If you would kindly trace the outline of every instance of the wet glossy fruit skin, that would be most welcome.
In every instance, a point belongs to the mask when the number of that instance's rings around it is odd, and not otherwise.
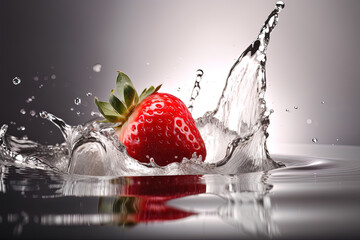
[[[206,155],[206,150],[204,142],[197,128],[191,114],[183,102],[179,99],[171,94],[159,93],[154,93],[146,98],[136,107],[127,121],[118,132],[119,140],[124,144],[129,155],[137,160],[145,163],[149,163],[152,157],[157,165],[164,166],[173,162],[181,162],[184,157],[190,159],[195,151],[198,157],[201,155],[204,162]]]

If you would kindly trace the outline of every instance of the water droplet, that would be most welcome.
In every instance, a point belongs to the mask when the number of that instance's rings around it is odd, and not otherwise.
[[[95,64],[93,67],[93,71],[96,72],[100,72],[102,67],[102,65],[100,64]]]
[[[298,106],[294,106],[294,109],[298,110],[296,109],[300,108]]]
[[[148,66],[151,64],[148,62],[145,64]]]
[[[25,131],[26,130],[25,126],[21,126],[16,129],[19,131]]]
[[[339,138],[337,138],[336,140],[338,143],[339,139]]]
[[[81,103],[81,99],[78,97],[74,99],[75,106],[76,105],[80,105]]]
[[[43,88],[43,84],[40,84],[39,87],[40,89]]]
[[[41,118],[47,118],[48,117],[48,113],[45,111],[41,111],[39,114]]]
[[[89,93],[85,93],[87,94],[85,95],[89,97],[93,95],[92,94],[91,92],[87,92]]]
[[[20,113],[24,115],[25,113],[26,115],[26,110],[25,109],[21,109],[20,112]]]
[[[53,74],[49,77],[53,80],[57,79],[56,78],[56,75],[54,74]]]
[[[202,69],[198,69],[196,72],[196,75],[200,77],[202,77],[204,73]]]
[[[21,83],[21,79],[19,77],[15,77],[15,79],[14,77],[12,81],[14,85],[19,85]]]
[[[35,116],[36,112],[33,110],[32,110],[29,112],[31,116]]]
[[[70,108],[70,111],[74,111],[74,108]]]
[[[318,141],[318,139],[317,138],[313,138],[312,141],[313,143],[317,143]]]
[[[82,112],[78,111],[76,113],[79,117],[81,113]]]
[[[157,165],[154,159],[154,158],[151,157],[150,160],[150,165],[153,167],[159,167],[161,166]]]
[[[25,135],[21,138],[24,140],[28,140],[28,136],[26,135]]]
[[[34,76],[33,79],[34,81],[38,81],[39,79],[39,77],[38,76]]]
[[[180,86],[179,88],[178,86],[177,91],[180,92],[181,90]]]
[[[274,109],[270,109],[270,114],[274,113]]]
[[[29,103],[33,101],[33,99],[29,97],[29,98],[24,101],[27,103]]]
[[[307,124],[311,124],[312,122],[312,120],[311,119],[307,119],[306,122]]]
[[[35,96],[30,96],[32,97],[30,98],[34,100],[35,98]]]
[[[285,109],[286,112],[290,112],[290,110],[289,109]]]
[[[286,4],[282,1],[278,1],[277,3],[276,1],[276,7],[279,11],[280,10],[284,9],[285,5]]]
[[[9,123],[12,125],[16,125],[16,122],[12,121]]]
[[[325,102],[326,101],[321,101],[321,104],[324,104]]]
[[[102,117],[102,116],[99,112],[95,112],[93,111],[89,114],[92,116],[97,116]]]

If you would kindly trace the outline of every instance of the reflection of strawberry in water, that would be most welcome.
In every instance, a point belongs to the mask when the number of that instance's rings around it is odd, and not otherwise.
[[[122,194],[114,198],[100,198],[99,203],[98,210],[100,214],[115,214],[116,216],[113,222],[119,225],[131,225],[142,222],[167,221],[185,218],[196,214],[197,213],[182,210],[167,205],[166,202],[172,199],[204,193],[206,192],[206,185],[201,182],[200,176],[184,175],[177,176],[162,176],[140,177],[127,177],[112,180],[112,183],[118,185]]]

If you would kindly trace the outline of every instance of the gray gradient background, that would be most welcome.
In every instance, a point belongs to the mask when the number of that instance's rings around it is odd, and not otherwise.
[[[256,37],[265,19],[274,7],[276,1],[262,0],[251,1],[207,0],[162,1],[158,0],[96,1],[38,1],[0,0],[0,105],[1,111],[0,124],[15,121],[17,125],[10,125],[9,134],[20,136],[26,134],[29,138],[42,142],[53,143],[61,140],[61,136],[54,126],[43,120],[29,115],[30,110],[46,110],[62,118],[70,124],[79,124],[91,119],[90,112],[96,109],[92,99],[95,95],[106,101],[109,91],[115,86],[116,70],[124,71],[131,77],[138,92],[147,86],[163,83],[162,91],[171,93],[188,102],[196,71],[199,67],[205,71],[198,103],[195,107],[199,114],[213,109],[219,97],[229,70],[234,61]],[[277,27],[272,34],[268,52],[267,73],[268,87],[266,95],[268,106],[275,111],[271,118],[269,143],[270,147],[282,143],[301,144],[312,144],[311,139],[316,136],[321,144],[360,145],[360,135],[358,106],[360,102],[359,32],[360,20],[360,1],[334,1],[288,0]],[[11,81],[16,75],[22,79],[21,85],[14,86]],[[96,62],[103,66],[98,74],[91,69]],[[74,105],[75,97],[83,99],[81,107]],[[33,95],[37,98],[29,104],[24,100]],[[28,128],[23,132],[15,129],[22,125]],[[19,114],[22,107],[28,111],[26,115]],[[93,97],[87,97],[86,92],[93,92]],[[82,111],[84,115],[76,116],[76,111]],[[33,76],[39,76],[39,81],[34,81]],[[49,78],[54,73],[57,79]],[[72,106],[75,111],[69,111]],[[311,124],[306,123],[311,118]],[[44,87],[39,89],[41,83]]]

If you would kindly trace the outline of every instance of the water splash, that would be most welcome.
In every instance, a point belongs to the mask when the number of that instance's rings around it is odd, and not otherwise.
[[[217,166],[228,167],[233,164],[227,164],[230,160],[236,158],[241,160],[242,164],[237,163],[237,168],[245,169],[254,171],[259,170],[266,170],[280,166],[271,160],[266,146],[267,130],[269,123],[269,114],[272,112],[267,109],[264,97],[266,90],[266,74],[265,70],[266,58],[266,52],[270,38],[270,34],[277,24],[279,12],[284,8],[284,4],[280,0],[265,22],[257,38],[240,56],[230,70],[225,85],[224,89],[215,110],[211,112],[206,113],[204,117],[198,119],[197,124],[202,136],[211,136],[204,139],[206,146],[211,145],[216,159],[222,156],[222,160],[216,163]],[[231,133],[231,141],[228,134],[225,134],[225,130]],[[227,147],[223,143],[229,143]]]
[[[84,124],[76,126],[70,126],[61,119],[44,111],[39,113],[40,117],[48,120],[57,126],[63,135],[65,141],[59,145],[51,146],[42,145],[27,139],[19,139],[5,134],[8,125],[3,127],[1,140],[2,144],[0,151],[4,160],[20,159],[22,163],[30,161],[33,165],[73,174],[94,175],[108,175],[115,176],[201,174],[222,173],[231,174],[267,170],[281,166],[270,158],[266,147],[267,131],[271,110],[267,109],[264,97],[266,89],[265,67],[266,59],[266,50],[268,46],[271,32],[278,22],[278,14],[284,5],[278,2],[264,24],[257,38],[240,56],[231,68],[217,106],[215,110],[207,113],[195,121],[203,137],[209,153],[204,163],[200,157],[194,156],[190,159],[184,158],[181,163],[172,163],[163,167],[159,167],[153,158],[148,164],[143,164],[128,156],[124,146],[117,138],[111,124],[99,122],[100,118],[93,114],[96,118]],[[199,94],[203,72],[200,68],[197,72],[194,87],[190,98],[189,109],[192,110],[196,99]],[[81,99],[77,97],[74,101],[76,105],[81,104]],[[100,71],[101,67],[92,69],[96,72]]]
[[[264,96],[266,89],[266,77],[265,72],[266,52],[270,38],[270,34],[278,22],[278,14],[284,5],[278,2],[275,8],[271,13],[265,22],[256,40],[242,53],[229,72],[222,94],[216,108],[210,115],[218,119],[228,128],[235,131],[241,135],[249,135],[252,131],[254,127],[263,117],[265,109],[265,101]]]

